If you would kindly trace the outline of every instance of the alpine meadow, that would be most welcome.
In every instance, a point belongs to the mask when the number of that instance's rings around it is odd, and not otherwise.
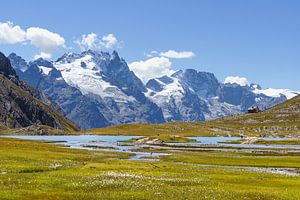
[[[182,1],[178,0],[127,0],[45,1],[32,0],[24,1],[11,0],[2,2],[0,25],[0,200],[80,200],[179,199],[190,200],[295,200],[300,199],[300,56],[300,2],[295,0],[240,1],[236,0],[215,1],[195,0]]]

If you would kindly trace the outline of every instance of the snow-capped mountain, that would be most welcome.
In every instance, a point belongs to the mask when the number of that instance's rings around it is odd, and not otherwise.
[[[211,73],[205,72],[198,72],[192,69],[187,69],[185,70],[179,70],[169,77],[165,76],[158,78],[149,80],[146,85],[148,91],[144,94],[161,107],[166,121],[197,121],[208,120],[229,115],[246,112],[248,108],[255,106],[265,109],[282,102],[300,93],[287,90],[263,89],[258,85],[253,84],[249,85],[241,85],[234,83],[228,83],[224,84],[219,82],[215,76]]]
[[[164,116],[166,121],[205,121],[204,112],[208,109],[204,101],[198,98],[197,93],[198,92],[202,94],[202,92],[207,93],[200,89],[196,91],[189,87],[188,83],[191,81],[192,82],[191,86],[198,87],[195,79],[191,80],[187,80],[185,76],[182,76],[183,71],[179,71],[171,76],[172,77],[165,76],[155,79],[150,79],[146,85],[148,91],[144,94],[148,97],[160,107],[162,108]]]
[[[28,63],[23,59],[15,54],[11,54],[9,58],[19,77],[52,98],[63,110],[67,118],[73,121],[83,129],[126,123],[159,123],[171,121],[201,121],[244,112],[250,107],[255,106],[265,109],[282,102],[298,94],[298,92],[287,90],[263,89],[258,84],[244,85],[233,83],[220,83],[212,73],[196,71],[192,69],[180,70],[171,75],[149,80],[146,85],[129,69],[126,62],[115,51],[111,54],[106,52],[99,52],[90,50],[80,53],[66,53],[55,62],[39,59]]]
[[[119,57],[115,51],[111,54],[103,52],[87,51],[80,54],[71,53],[65,54],[55,62],[51,62],[41,59],[28,63],[26,70],[17,70],[18,75],[25,81],[42,91],[49,96],[62,107],[67,117],[84,129],[124,123],[160,123],[164,121],[161,109],[146,97],[143,93],[146,89],[142,82],[129,69],[125,61]],[[9,57],[14,67],[19,68],[17,63],[21,63],[19,55],[11,54]]]
[[[252,84],[251,87],[254,93],[259,94],[263,94],[270,97],[281,97],[279,96],[283,95],[288,99],[290,99],[298,95],[299,93],[300,92],[289,90],[291,89],[275,89],[271,88],[263,89],[258,85],[256,84]]]
[[[23,71],[16,69],[16,71],[20,78],[28,83],[32,86],[42,91],[49,96],[57,103],[61,106],[67,118],[71,119],[74,122],[79,126],[84,129],[92,127],[101,127],[106,126],[111,124],[105,119],[100,110],[101,104],[83,95],[78,89],[67,84],[63,78],[60,72],[55,68],[51,62],[42,59],[38,59],[28,64],[26,63],[27,69]],[[15,54],[10,54],[9,57],[13,66],[16,68],[19,66],[15,63],[20,63],[20,59],[24,61],[22,63],[26,62],[23,59]]]

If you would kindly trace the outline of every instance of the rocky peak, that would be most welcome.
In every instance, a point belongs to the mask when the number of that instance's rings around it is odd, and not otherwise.
[[[220,84],[216,77],[215,77],[213,73],[206,72],[202,72],[192,69],[187,69],[185,70],[181,70],[173,74],[172,77],[174,77],[178,78],[184,87],[187,87],[193,90],[198,96],[205,97],[210,97],[215,96],[218,88]]]
[[[61,57],[56,60],[56,62],[64,62],[69,63],[73,61],[78,58],[80,58],[81,55],[73,52],[67,52],[69,53],[64,53]]]
[[[0,52],[0,73],[4,75],[5,77],[10,78],[17,77],[16,71],[15,71],[11,65],[10,61],[4,54]]]
[[[159,92],[163,90],[163,86],[155,79],[151,79],[146,83],[146,87],[154,91]]]
[[[49,61],[42,58],[38,58],[38,59],[28,63],[30,64],[28,65],[33,65],[42,66],[50,68],[54,68],[52,62]]]
[[[124,92],[135,97],[142,97],[141,92],[145,92],[146,90],[145,86],[144,85],[140,79],[131,71],[130,70],[127,64],[124,59],[120,58],[117,52],[113,51],[111,58],[103,72],[105,76],[104,79],[105,79],[114,85],[124,88]]]
[[[28,65],[26,61],[20,56],[19,56],[15,53],[11,53],[8,57],[11,63],[12,66],[16,71],[18,75],[18,71],[19,71],[23,72],[27,70],[27,65]]]
[[[252,90],[256,90],[256,89],[260,90],[263,88],[258,84],[252,83],[251,85],[250,83],[250,87]]]
[[[163,76],[157,79],[160,81],[166,84],[169,84],[174,82],[175,81],[171,78],[165,75],[166,76]]]
[[[31,73],[37,73],[36,76],[39,77],[43,76],[48,75],[53,78],[58,78],[62,77],[61,72],[56,69],[53,65],[53,63],[49,61],[42,58],[40,58],[36,60],[29,63],[29,66],[27,71],[29,74],[31,70]]]

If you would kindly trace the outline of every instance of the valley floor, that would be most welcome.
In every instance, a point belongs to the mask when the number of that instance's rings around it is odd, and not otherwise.
[[[300,153],[280,153],[272,152],[263,154],[254,152],[241,152],[237,151],[227,152],[196,150],[160,150],[171,154],[160,158],[160,160],[127,160],[132,156],[128,153],[118,152],[79,150],[42,142],[17,139],[0,138],[0,199],[121,199],[237,199],[249,200],[258,199],[300,199]],[[282,174],[259,170],[264,168],[287,169],[293,169],[294,174]],[[144,151],[157,151],[159,150],[144,149]]]

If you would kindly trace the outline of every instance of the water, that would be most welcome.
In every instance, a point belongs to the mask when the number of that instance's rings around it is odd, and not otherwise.
[[[219,142],[223,142],[229,140],[239,140],[242,138],[238,137],[188,137],[188,138],[196,140],[197,142],[201,142],[203,144],[218,144]]]
[[[10,136],[0,136],[2,137],[6,137],[23,139],[36,140],[53,141],[57,144],[62,144],[67,147],[79,149],[112,151],[125,152],[134,154],[130,159],[134,160],[151,159],[157,159],[159,156],[170,155],[165,153],[152,153],[139,151],[138,149],[145,147],[149,148],[160,149],[164,147],[149,144],[145,144],[127,143],[121,141],[142,137],[140,136],[114,136],[92,135],[86,135],[70,136],[66,135],[60,136],[26,136],[12,135]],[[242,139],[239,137],[188,137],[191,139],[195,139],[197,142],[187,143],[171,143],[176,146],[176,145],[193,146],[213,146],[220,147],[225,146],[229,147],[250,148],[276,148],[280,149],[287,148],[291,149],[300,150],[300,145],[275,145],[253,144],[223,144],[219,143],[228,140],[237,140]],[[263,138],[266,140],[276,140],[291,139],[293,138]]]
[[[123,142],[124,141],[141,137],[139,136],[114,136],[92,135],[81,135],[71,136],[67,135],[57,136],[29,136],[12,135],[8,136],[0,136],[2,137],[34,140],[51,141],[55,144],[62,144],[70,148],[81,149],[94,150],[113,151],[133,153],[133,156],[129,158],[132,160],[154,159],[164,155],[169,155],[164,153],[158,153],[140,152],[135,150],[149,145],[135,144]]]
[[[121,141],[129,140],[130,139],[137,138],[140,136],[110,136],[88,135],[69,136],[67,135],[58,136],[24,136],[14,135],[10,136],[2,136],[4,137],[17,138],[22,139],[37,140],[54,141],[58,141],[55,143],[63,144],[72,148],[89,149],[93,148],[88,146],[94,146],[95,148],[100,147],[107,147],[107,149],[116,148],[117,148],[122,151],[126,151],[131,148],[129,147],[131,146],[122,146],[118,143]]]

